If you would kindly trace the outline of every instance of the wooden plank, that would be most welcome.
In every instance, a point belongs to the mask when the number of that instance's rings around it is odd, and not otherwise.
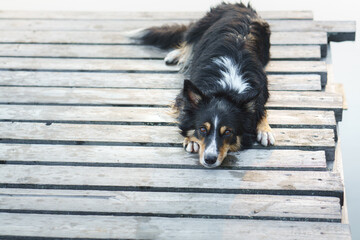
[[[326,57],[327,53],[328,36],[327,32],[304,32],[304,34],[298,34],[298,32],[273,32],[271,35],[272,48],[274,44],[291,45],[297,44],[298,45],[320,45],[321,51],[321,57]],[[296,35],[297,37],[294,36]]]
[[[314,31],[312,32],[321,31],[326,31],[328,34],[328,41],[354,41],[355,39],[356,25],[356,21],[299,21],[293,20],[285,21],[273,20],[269,20],[270,27],[273,32],[286,31]]]
[[[283,73],[290,74],[300,74],[298,73],[307,74],[319,74],[321,77],[321,86],[325,86],[327,82],[327,68],[325,63],[321,61],[270,61],[266,67],[266,72],[270,74],[285,74]]]
[[[108,73],[94,72],[90,73],[86,72],[58,72],[55,74],[51,72],[25,71],[0,71],[0,85],[5,86],[17,86],[70,87],[87,87],[110,88],[152,88],[175,89],[182,89],[184,76],[176,73],[170,74],[167,73],[163,74],[159,73],[155,74],[139,73],[115,73]],[[268,75],[268,86],[269,90],[286,90],[309,91],[316,91],[321,90],[320,76],[312,74],[302,75],[286,75],[277,74],[273,75]]]
[[[129,60],[119,59],[121,60],[107,59],[68,59],[65,61],[62,59],[52,59],[30,58],[2,57],[4,58],[0,58],[1,70],[46,70],[69,71],[124,71],[128,72],[139,71],[152,71],[156,72],[160,71],[171,72],[176,72],[180,69],[175,66],[169,66],[164,64],[163,60],[139,60],[135,59]],[[275,63],[275,66],[279,65]]]
[[[172,19],[182,19],[189,20],[201,18],[206,12],[194,12],[192,11],[182,12],[126,12],[122,11],[118,12],[106,12],[66,11],[11,11],[7,10],[0,12],[0,19],[40,19],[63,20],[111,20],[149,20]],[[313,15],[312,11],[258,11],[260,16],[265,19],[296,19],[311,20],[313,19]]]
[[[299,59],[306,60],[320,60],[321,56],[321,50],[320,46],[281,46],[273,45],[271,48],[270,53],[271,59],[278,60],[291,60],[296,59],[301,60]]]
[[[163,60],[149,60],[127,59],[68,59],[65,61],[62,59],[21,58],[11,57],[2,57],[0,59],[1,69],[21,70],[25,69],[30,70],[39,70],[82,71],[154,71],[177,72],[180,68],[176,66],[169,66],[164,64]],[[317,73],[326,74],[326,63],[321,61],[270,61],[265,70],[270,73]]]
[[[0,44],[0,57],[34,57],[57,58],[97,58],[126,59],[138,58],[145,59],[163,59],[169,51],[162,51],[155,47],[143,46],[138,46],[124,45],[120,46],[104,45],[74,45],[52,44]],[[321,56],[320,51],[320,46],[271,46],[271,59],[287,59],[320,60]]]
[[[164,64],[163,60],[149,60],[127,59],[68,59],[65,61],[62,59],[25,58],[9,57],[4,57],[0,59],[1,70],[23,70],[30,71],[34,70],[41,71],[75,71],[110,72],[139,72],[146,73],[150,72],[155,73],[161,72],[174,73],[179,71],[179,66],[169,66]],[[272,74],[320,74],[322,86],[326,85],[327,77],[327,67],[325,62],[319,61],[270,61],[266,68],[267,73]]]
[[[45,122],[78,122],[108,124],[138,123],[142,124],[153,123],[168,125],[169,124],[175,124],[175,120],[171,114],[172,110],[169,108],[122,107],[102,107],[80,106],[46,106],[18,105],[0,105],[0,120],[42,121]],[[270,125],[278,127],[319,128],[327,128],[336,129],[336,123],[333,111],[328,111],[280,110],[268,110],[268,120]]]
[[[336,146],[334,163],[332,171],[337,172],[340,174],[342,180],[344,181],[344,177],[343,162],[341,148],[341,139],[339,139]],[[344,203],[341,210],[342,216],[341,223],[348,224],[349,224],[348,209],[346,193],[345,185],[344,187]]]
[[[18,212],[47,213],[77,214],[106,215],[164,216],[181,217],[234,218],[268,220],[290,220],[334,222],[341,222],[341,217],[339,199],[334,197],[294,196],[261,195],[247,194],[221,194],[199,193],[144,192],[108,191],[90,191],[78,190],[74,191],[62,190],[20,189],[0,189],[1,194],[0,197],[1,209],[13,210]]]
[[[0,87],[0,103],[4,104],[11,103],[51,104],[92,105],[130,105],[163,106],[168,106],[174,101],[175,97],[179,92],[178,90],[146,89],[116,89],[76,88],[56,88],[34,87]],[[307,92],[295,91],[291,92],[281,91],[271,91],[269,100],[266,106],[271,109],[291,109],[334,110],[336,119],[340,121],[342,114],[342,97],[338,94],[322,92]]]
[[[286,92],[280,91],[276,91],[277,94],[273,93],[270,97],[266,107],[271,108],[282,108],[286,105],[293,106],[293,107],[305,109],[305,106],[310,106],[312,103],[314,108],[320,107],[320,109],[333,109],[335,114],[336,121],[341,121],[342,117],[342,109],[339,108],[342,107],[342,99],[341,95],[337,94],[330,95],[324,94],[321,92],[313,92],[313,96],[311,92],[297,92],[297,93],[287,97]],[[330,106],[328,105],[333,105],[333,108],[328,108],[324,105]],[[317,100],[311,100],[311,96]]]
[[[342,95],[343,99],[343,108],[344,110],[348,110],[348,104],[345,92],[344,85],[341,83],[334,83],[334,81],[331,81],[331,83],[326,85],[325,90],[327,92],[331,92],[336,93]]]
[[[2,236],[17,236],[65,238],[92,238],[115,239],[195,239],[203,240],[214,239],[266,239],[271,240],[294,239],[304,240],[306,239],[329,240],[350,240],[351,237],[349,225],[334,223],[312,222],[267,221],[227,219],[206,219],[147,217],[101,216],[89,216],[41,214],[20,214],[0,213],[0,231]]]
[[[108,20],[89,21],[87,20],[59,20],[55,21],[51,20],[32,20],[12,19],[10,20],[4,20],[0,21],[0,30],[21,30],[44,31],[129,31],[135,29],[174,23],[187,24],[191,21],[179,20],[155,20],[151,21],[135,20],[128,21]],[[273,32],[295,31],[312,32],[328,32],[330,38],[341,40],[354,40],[356,27],[355,21],[321,21],[299,20],[267,20]]]
[[[316,75],[312,74],[304,75],[298,74],[300,75],[288,75],[277,74],[273,75],[268,75],[268,88],[269,90],[280,91],[320,91],[322,88],[321,83],[321,79],[320,75]],[[0,78],[0,82],[1,84],[1,80]]]
[[[70,145],[54,145],[32,144],[0,144],[0,149],[1,161],[6,164],[17,163],[32,163],[74,165],[115,166],[132,166],[174,168],[204,168],[199,163],[198,155],[185,152],[182,148],[169,147],[165,148],[160,147],[118,146]],[[234,153],[230,153],[221,166],[221,168],[239,169],[255,169],[259,170],[263,169],[282,170],[326,170],[326,164],[325,153],[322,151],[280,150],[270,149],[250,149]]]
[[[76,142],[80,141],[100,143],[115,143],[119,144],[123,143],[142,144],[180,145],[184,139],[179,133],[178,128],[173,126],[143,126],[121,125],[76,124],[60,124],[56,123],[50,124],[39,123],[5,122],[0,122],[0,138],[4,140],[26,140],[59,141],[65,141]],[[274,128],[273,131],[276,137],[276,146],[281,147],[334,148],[335,146],[334,137],[334,133],[332,129],[292,129]]]
[[[125,36],[123,32],[116,31],[98,32],[85,30],[80,32],[72,31],[57,31],[50,34],[46,31],[34,31],[24,30],[20,31],[10,30],[2,30],[2,33],[0,37],[0,42],[5,43],[37,43],[78,44],[134,44],[134,41]],[[272,32],[270,41],[272,45],[284,45],[288,44],[311,45],[321,45],[322,47],[327,45],[327,32]]]
[[[141,168],[97,167],[71,166],[18,165],[5,165],[0,168],[0,187],[45,189],[102,190],[121,191],[126,190],[126,191],[187,192],[228,193],[268,194],[273,195],[289,195],[332,196],[342,199],[343,193],[343,184],[339,174],[325,171],[282,171],[244,170],[202,169]]]
[[[283,31],[281,32],[272,32],[271,35],[271,44],[274,45],[291,45],[289,44],[298,45],[316,45],[327,46],[328,41],[327,40],[327,32],[320,32],[322,31],[314,32],[295,32]]]

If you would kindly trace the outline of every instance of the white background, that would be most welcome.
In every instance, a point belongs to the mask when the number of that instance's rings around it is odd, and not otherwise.
[[[360,177],[360,160],[359,156],[360,150],[360,132],[358,128],[360,119],[360,93],[359,89],[360,83],[359,74],[356,70],[360,70],[360,50],[359,41],[353,42],[331,43],[334,69],[335,81],[343,83],[345,87],[346,96],[348,101],[349,110],[344,113],[343,121],[340,124],[340,136],[344,163],[345,181],[350,221],[352,231],[353,239],[360,239],[360,208],[358,203],[360,202]],[[86,11],[207,11],[209,7],[221,2],[216,0],[145,0],[0,0],[0,10],[45,10]],[[316,20],[360,20],[360,3],[355,0],[328,1],[304,0],[293,1],[287,0],[254,0],[250,2],[256,10],[312,10]]]

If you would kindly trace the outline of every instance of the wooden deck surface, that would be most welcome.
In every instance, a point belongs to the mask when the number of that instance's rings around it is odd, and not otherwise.
[[[314,21],[311,11],[277,11],[260,13],[271,24],[271,60],[267,68],[271,97],[267,105],[270,124],[273,128],[277,141],[275,146],[267,148],[255,145],[254,149],[230,154],[222,166],[216,169],[204,169],[198,162],[198,156],[186,153],[181,146],[182,140],[169,108],[182,85],[182,76],[177,73],[178,68],[164,65],[162,59],[167,53],[153,47],[138,45],[123,35],[128,30],[171,22],[185,23],[200,17],[203,13],[113,13],[31,12],[7,11],[0,14],[0,239],[239,239],[351,239],[350,228],[343,220],[344,190],[341,162],[335,155],[337,147],[337,122],[342,119],[343,99],[341,94],[324,90],[328,82],[328,67],[324,59],[328,52],[327,44],[329,40],[336,41],[355,40],[355,22]]]

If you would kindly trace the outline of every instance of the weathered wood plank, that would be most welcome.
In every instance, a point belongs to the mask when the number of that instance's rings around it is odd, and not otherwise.
[[[278,91],[318,91],[322,89],[322,86],[321,79],[320,75],[316,75],[312,74],[304,75],[298,74],[300,75],[288,75],[276,74],[272,75],[270,74],[266,77],[268,77],[268,88],[269,90]]]
[[[66,62],[62,59],[25,58],[9,57],[2,57],[0,60],[0,70],[24,70],[29,71],[33,70],[42,71],[84,71],[107,72],[125,72],[130,73],[137,72],[148,73],[146,72],[159,73],[174,73],[179,71],[179,67],[166,65],[164,64],[163,60],[149,60],[127,59],[66,59]],[[272,60],[266,67],[266,72],[270,74],[319,74],[321,77],[321,82],[322,86],[326,85],[327,77],[327,67],[325,62],[321,61],[280,61]]]
[[[320,60],[321,56],[321,50],[320,46],[281,46],[273,45],[271,48],[270,53],[271,59],[278,60],[291,60],[295,59],[312,60]]]
[[[119,12],[95,12],[77,11],[75,12],[69,11],[10,11],[0,11],[0,19],[41,19],[64,20],[112,20],[149,20],[172,19],[182,19],[189,20],[201,18],[206,12],[194,12],[190,11],[184,12],[126,12],[123,11]],[[258,11],[258,13],[262,18],[267,19],[286,19],[311,20],[313,19],[313,15],[312,11]]]
[[[1,70],[46,70],[69,71],[126,71],[130,72],[137,71],[155,71],[176,72],[179,68],[175,66],[168,66],[164,64],[163,60],[140,60],[134,59],[130,60],[98,59],[67,59],[65,62],[63,59],[59,59],[19,58],[13,57],[11,58],[6,57],[0,58]],[[276,62],[274,66],[277,66]]]
[[[299,21],[293,20],[285,21],[273,20],[269,20],[270,28],[271,26],[271,31],[275,32],[284,31],[315,31],[313,32],[320,31],[324,31],[328,33],[328,41],[354,41],[355,39],[356,25],[356,21]]]
[[[105,45],[86,45],[42,44],[0,44],[0,57],[34,57],[57,58],[97,58],[126,59],[138,58],[145,59],[149,58],[152,59],[163,59],[169,51],[162,51],[155,47],[145,46],[139,46],[123,45],[119,46]],[[317,60],[321,59],[320,46],[311,45],[307,46],[271,46],[271,59],[279,60],[290,59]]]
[[[0,105],[0,120],[17,120],[34,121],[57,122],[77,122],[100,123],[114,124],[131,123],[149,123],[174,124],[176,120],[171,115],[172,110],[168,108],[120,107],[102,107],[80,106],[49,106],[19,105]],[[333,111],[328,111],[280,110],[267,110],[269,125],[276,126],[311,128],[327,128],[336,129],[336,124],[335,117]]]
[[[271,37],[272,47],[276,45],[273,44],[292,45],[296,44],[301,45],[319,45],[321,49],[321,57],[326,57],[327,53],[328,36],[327,32],[306,32],[302,35],[297,32],[272,32]],[[296,34],[297,38],[294,38]]]
[[[274,45],[320,45],[326,47],[328,42],[327,39],[327,32],[320,32],[322,31],[314,32],[295,32],[284,31],[280,32],[272,32],[271,35],[271,44]]]
[[[41,86],[48,87],[52,86],[57,87],[88,87],[111,88],[152,88],[175,89],[182,89],[184,76],[176,73],[170,74],[163,74],[159,73],[155,74],[139,73],[109,73],[94,72],[90,73],[86,72],[58,72],[55,74],[51,72],[25,71],[0,71],[0,85],[5,86]],[[274,75],[268,75],[268,84],[269,90],[285,90],[312,91],[321,90],[320,76],[311,74],[303,75],[286,75],[276,74]]]
[[[21,31],[9,30],[2,30],[2,33],[0,37],[0,42],[5,43],[42,43],[75,44],[134,44],[134,41],[125,36],[123,32],[116,31],[98,32],[85,30],[80,32],[72,31],[58,31],[50,33],[47,31],[31,31],[25,30]],[[327,45],[327,32],[272,32],[270,41],[272,45],[300,44],[301,45],[321,45],[322,47]]]
[[[154,71],[177,72],[180,68],[177,66],[169,66],[164,64],[163,60],[149,60],[127,59],[68,59],[65,61],[62,59],[52,59],[30,58],[2,57],[4,58],[0,58],[1,69],[21,70],[25,69],[30,70],[43,70],[76,71]],[[321,61],[271,61],[266,68],[266,71],[270,73],[317,73],[326,74],[326,63]]]
[[[176,90],[148,89],[116,89],[76,88],[55,88],[33,87],[0,87],[0,103],[7,103],[56,104],[109,105],[144,105],[168,106],[174,101],[175,97],[180,91]],[[278,91],[271,91],[269,100],[266,106],[271,109],[290,109],[333,110],[337,120],[340,120],[342,115],[342,96],[337,94],[322,92],[304,92],[298,91],[294,92]]]
[[[55,21],[51,20],[32,20],[12,19],[10,20],[4,20],[0,21],[0,30],[15,30],[52,31],[127,31],[135,29],[174,23],[188,24],[191,21],[181,20],[155,20],[151,21],[135,20],[129,21],[107,20],[90,21],[86,20],[59,20]],[[270,27],[273,32],[295,31],[312,32],[327,32],[331,38],[335,38],[339,40],[354,40],[356,27],[355,21],[321,21],[299,20],[268,20]]]
[[[144,192],[90,191],[78,190],[74,191],[64,190],[16,189],[0,189],[0,204],[2,209],[31,212],[54,212],[66,214],[76,214],[83,213],[95,215],[135,215],[152,216],[195,217],[232,218],[268,220],[297,220],[308,221],[341,222],[341,217],[339,199],[334,197],[292,196],[261,195],[245,194],[220,194],[198,193]]]
[[[75,216],[44,214],[20,214],[0,213],[0,231],[2,236],[29,236],[34,237],[81,238],[126,239],[197,239],[201,240],[216,239],[266,239],[271,240],[294,239],[304,240],[306,239],[329,240],[350,240],[351,237],[349,225],[337,223],[309,222],[269,221],[226,219],[202,219],[180,218],[140,217],[108,216]]]
[[[78,141],[106,143],[125,143],[142,144],[146,143],[153,144],[181,144],[183,139],[179,132],[178,128],[174,126],[143,126],[121,125],[76,124],[62,124],[54,123],[50,125],[42,123],[3,122],[2,122],[0,122],[0,138],[4,140],[23,140],[66,141],[76,142]],[[332,129],[292,129],[274,128],[273,131],[276,137],[276,147],[308,147],[312,148],[316,147],[335,148],[334,133]]]
[[[120,191],[125,190],[130,191],[132,190],[170,192],[197,192],[220,193],[238,193],[282,195],[284,194],[288,195],[333,196],[342,199],[343,193],[343,184],[339,174],[325,171],[281,171],[243,170],[185,169],[143,168],[95,167],[73,166],[16,165],[5,165],[0,168],[0,187],[48,189],[104,190],[116,190]]]
[[[286,105],[291,105],[295,107],[296,106],[299,108],[307,108],[304,106],[309,106],[313,103],[313,107],[318,106],[323,106],[319,108],[325,108],[325,105],[333,105],[333,109],[335,114],[336,121],[341,121],[342,117],[342,109],[338,108],[342,105],[342,99],[341,95],[337,94],[333,95],[326,95],[321,92],[314,92],[313,98],[314,97],[318,100],[311,100],[312,92],[298,92],[288,97],[287,96],[286,92],[280,91],[276,91],[277,94],[273,93],[266,105],[269,108],[274,107],[278,108],[278,107],[282,108]],[[326,107],[326,109],[332,109],[327,107]],[[301,104],[297,104],[298,101]],[[285,101],[287,102],[285,105]]]
[[[185,152],[182,148],[169,147],[165,148],[160,147],[102,146],[78,145],[54,145],[32,144],[0,144],[0,150],[1,160],[5,163],[51,163],[66,164],[106,166],[132,166],[176,168],[204,168],[199,163],[198,155]],[[250,149],[234,153],[230,153],[221,166],[221,168],[242,169],[276,169],[280,170],[284,169],[293,170],[326,170],[326,164],[325,153],[322,151],[280,150],[268,149]]]

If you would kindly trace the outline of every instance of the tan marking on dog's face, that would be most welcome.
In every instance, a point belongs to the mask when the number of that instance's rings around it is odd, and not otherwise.
[[[229,146],[229,150],[232,152],[236,152],[236,151],[240,150],[241,146],[241,138],[242,137],[238,136],[236,138],[236,143],[233,144]]]
[[[209,132],[211,128],[211,124],[208,122],[206,122],[203,124],[208,132]]]
[[[218,156],[217,161],[221,162],[219,163],[221,164],[227,155],[228,152],[230,148],[230,145],[228,143],[224,142],[224,144],[220,147],[219,151],[219,155]]]
[[[224,135],[229,136],[233,135],[233,130],[230,128],[226,126],[222,126],[220,129],[220,135]]]
[[[241,144],[241,140],[240,136],[237,136],[236,139],[236,143],[232,144],[231,144],[225,139],[221,148],[220,149],[217,161],[220,161],[218,162],[222,163],[226,156],[229,151],[238,151],[240,148]],[[229,129],[225,127],[224,130],[225,128],[224,133],[226,129]]]
[[[222,126],[220,129],[220,134],[223,135],[224,133],[228,128],[226,126]]]
[[[205,137],[200,137],[200,139],[194,136],[190,136],[186,138],[187,142],[192,142],[190,141],[196,142],[199,146],[199,152],[198,150],[199,157],[201,164],[207,167],[216,167],[222,164],[223,161],[226,157],[228,152],[231,151],[238,151],[240,148],[241,144],[241,140],[240,136],[236,136],[236,143],[232,144],[229,143],[231,138],[226,138],[223,143],[219,150],[219,152],[217,158],[217,163],[212,166],[207,166],[201,161],[204,159],[205,147],[206,149],[205,141]],[[225,130],[230,130],[231,132],[231,129],[223,125],[220,129],[220,133],[223,134],[227,131]],[[207,129],[208,132],[210,130],[211,126],[210,122],[206,122],[202,125]],[[229,134],[233,134],[232,132]]]

